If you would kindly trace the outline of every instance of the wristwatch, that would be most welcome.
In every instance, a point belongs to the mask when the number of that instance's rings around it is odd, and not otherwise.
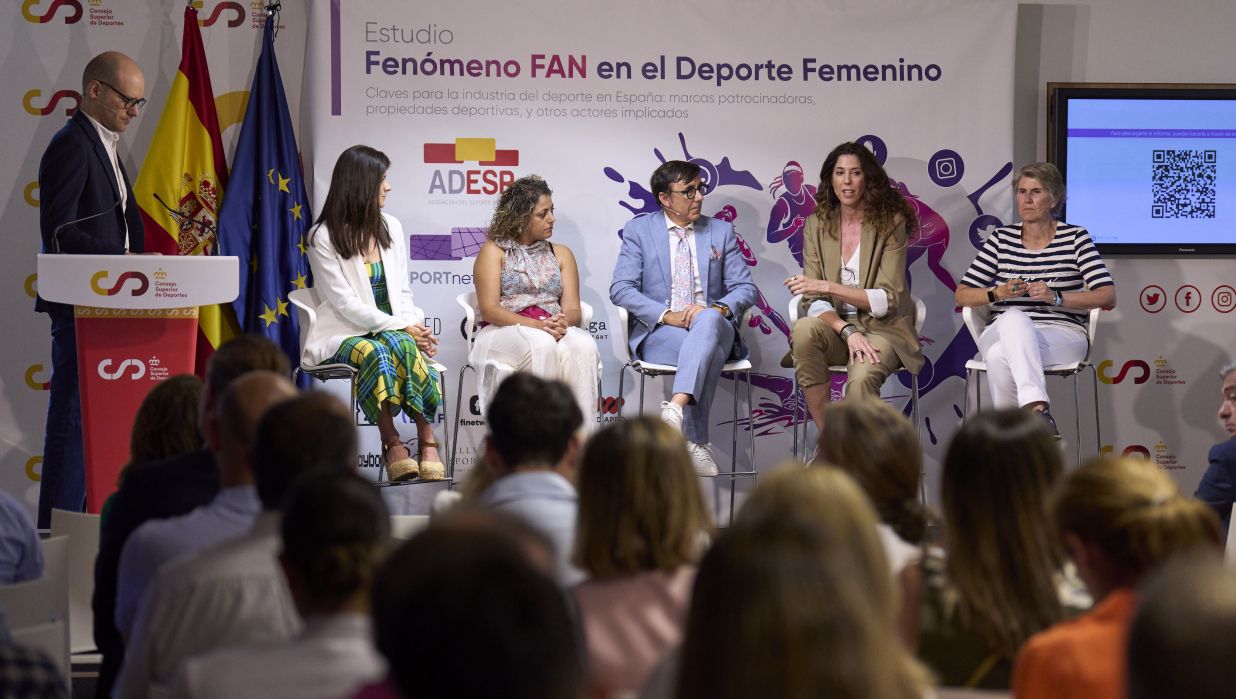
[[[848,341],[849,336],[859,331],[859,328],[853,324],[847,322],[839,332],[840,337],[844,341]]]
[[[987,289],[987,298],[989,304],[993,304],[997,302],[997,298],[995,292],[995,287]]]
[[[714,302],[711,307],[719,311],[723,317],[728,319],[732,317],[732,313],[730,308],[726,304],[719,302]]]
[[[1063,299],[1062,292],[1058,290],[1054,291],[1055,296],[1053,305],[1059,307],[1063,306]]]

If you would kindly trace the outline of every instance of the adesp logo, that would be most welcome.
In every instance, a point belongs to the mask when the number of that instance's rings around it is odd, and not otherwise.
[[[34,100],[41,97],[42,91],[38,89],[31,89],[23,95],[23,107],[27,113],[36,116],[48,116],[58,109],[62,100],[67,100],[73,103],[65,108],[64,112],[65,116],[71,116],[81,103],[81,96],[77,91],[69,89],[58,90],[53,93],[45,106],[39,107],[34,105]]]
[[[241,26],[244,22],[246,15],[245,7],[240,3],[233,0],[225,0],[216,4],[207,19],[199,19],[198,24],[202,27],[211,27],[218,21],[224,12],[229,11],[235,14],[226,22],[229,29]],[[202,9],[205,3],[200,0],[196,0],[191,5],[196,9]]]
[[[1132,380],[1134,384],[1144,384],[1149,380],[1151,373],[1148,363],[1139,359],[1127,360],[1121,367],[1119,371],[1114,377],[1109,375],[1108,371],[1115,363],[1109,359],[1099,363],[1097,370],[1099,380],[1105,384],[1120,384],[1127,378],[1130,373],[1137,372]]]
[[[100,270],[93,275],[90,282],[92,290],[97,294],[103,296],[111,296],[119,293],[126,282],[130,280],[136,280],[138,284],[137,288],[131,291],[131,296],[139,296],[145,294],[149,287],[149,281],[144,273],[133,271],[127,271],[120,274],[115,283],[110,287],[105,287],[101,284],[109,277],[107,270]]]
[[[129,379],[138,380],[145,376],[146,372],[146,364],[141,360],[134,358],[125,359],[118,364],[115,369],[111,368],[114,362],[111,358],[100,360],[97,370],[100,377],[106,380],[118,380],[124,378],[124,374],[131,369],[133,374]]]
[[[514,171],[493,169],[499,167],[515,167],[519,165],[519,151],[515,149],[497,149],[495,138],[456,138],[454,143],[424,143],[423,161],[428,164],[459,164],[474,162],[483,169],[440,169],[433,172],[428,194],[497,195],[516,179]]]
[[[22,15],[30,23],[46,23],[52,21],[61,7],[66,8],[67,15],[64,20],[64,24],[73,24],[79,22],[83,15],[83,9],[80,0],[52,0],[49,6],[40,14],[36,14],[34,9],[41,4],[43,0],[25,0],[22,4]]]

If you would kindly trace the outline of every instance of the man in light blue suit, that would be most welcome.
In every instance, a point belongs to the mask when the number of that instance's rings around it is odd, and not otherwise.
[[[677,366],[671,399],[662,403],[661,419],[684,433],[699,475],[716,475],[717,469],[709,446],[709,413],[724,361],[747,354],[736,324],[757,297],[757,290],[739,250],[732,225],[700,214],[707,185],[702,182],[700,166],[682,161],[668,161],[653,173],[650,185],[663,211],[638,217],[627,223],[610,290],[611,301],[629,311],[631,352],[645,361]]]

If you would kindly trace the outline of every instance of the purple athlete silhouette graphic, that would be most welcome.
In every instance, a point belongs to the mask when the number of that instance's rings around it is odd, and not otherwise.
[[[907,283],[911,282],[909,269],[925,252],[928,257],[927,263],[929,268],[940,282],[952,291],[956,290],[956,285],[950,272],[944,268],[942,260],[948,248],[950,233],[947,223],[938,213],[912,193],[904,182],[892,182],[906,201],[914,208],[919,221],[919,226],[910,239],[907,251]]]
[[[770,213],[767,229],[767,242],[772,244],[787,241],[791,253],[800,267],[803,263],[803,229],[807,218],[814,212],[816,187],[804,184],[805,177],[801,165],[795,161],[788,161],[783,169],[782,175],[774,179],[769,188],[770,193],[777,198]],[[784,190],[778,195],[780,189]]]

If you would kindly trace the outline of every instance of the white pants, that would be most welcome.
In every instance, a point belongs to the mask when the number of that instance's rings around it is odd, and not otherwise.
[[[599,397],[597,392],[598,348],[590,333],[572,326],[559,342],[548,333],[538,329],[519,326],[489,326],[479,329],[469,361],[478,371],[478,402],[483,415],[501,382],[513,372],[526,371],[543,378],[559,380],[566,384],[575,396],[584,419],[583,428],[589,432],[594,429]]]
[[[1043,367],[1079,361],[1086,356],[1088,342],[1084,328],[1054,324],[1036,325],[1021,309],[1010,309],[1003,313],[985,329],[978,341],[978,348],[987,366],[988,382],[994,408],[1007,408],[1023,406],[1036,402],[1049,402]]]

